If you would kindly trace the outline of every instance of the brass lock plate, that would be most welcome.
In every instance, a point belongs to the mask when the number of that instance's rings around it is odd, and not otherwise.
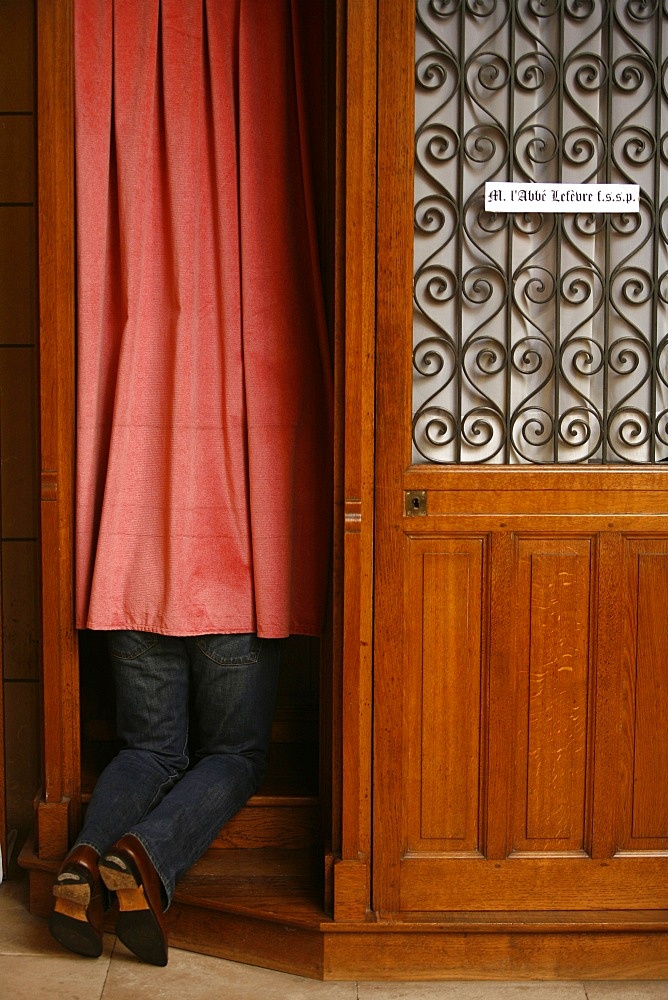
[[[411,517],[427,515],[427,494],[425,490],[417,491],[405,491],[405,515]]]

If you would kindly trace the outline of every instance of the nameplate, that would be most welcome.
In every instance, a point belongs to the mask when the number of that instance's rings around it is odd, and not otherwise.
[[[485,210],[492,212],[582,213],[639,213],[639,184],[598,184],[493,182],[488,180],[485,184]]]

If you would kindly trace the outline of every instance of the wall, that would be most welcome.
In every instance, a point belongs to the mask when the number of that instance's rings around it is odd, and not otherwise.
[[[6,780],[6,813],[8,830],[17,830],[22,838],[32,824],[32,801],[40,783],[39,737],[39,684],[38,413],[37,286],[35,172],[34,0],[0,0],[0,479],[2,662]]]

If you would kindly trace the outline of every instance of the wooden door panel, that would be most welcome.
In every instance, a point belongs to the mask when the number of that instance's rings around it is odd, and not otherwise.
[[[464,339],[469,319],[478,333],[490,320],[481,280],[479,326],[471,318],[477,303],[464,291],[467,253],[454,254],[454,247],[470,250],[475,198],[444,182],[434,196],[433,225],[444,205],[452,219],[453,271],[439,270],[436,252],[420,274],[434,274],[421,299],[414,269],[414,159],[426,175],[439,157],[455,156],[444,105],[435,106],[421,137],[437,122],[449,141],[429,147],[433,162],[417,154],[415,121],[415,4],[410,0],[379,0],[377,317],[374,701],[374,907],[382,912],[471,912],[662,909],[668,907],[668,631],[664,606],[668,587],[668,473],[665,465],[533,465],[507,452],[514,464],[454,464],[471,449],[456,454],[438,448],[484,426],[467,428],[464,403],[470,376]],[[439,390],[419,403],[429,419],[424,437],[414,441],[413,375],[438,374]],[[494,353],[495,361],[512,356],[508,346],[526,330],[513,311],[516,270],[505,273],[508,340]],[[425,352],[414,366],[413,295]],[[445,395],[456,370],[461,374],[462,406]],[[422,246],[420,262],[434,246],[444,253],[451,230],[445,226],[441,242]],[[448,306],[439,326],[432,312],[438,299]],[[405,502],[419,490],[425,495],[416,512]],[[480,370],[482,396],[493,373]],[[542,334],[547,313],[539,313],[535,330]],[[449,69],[438,80],[457,88]],[[437,66],[447,46],[429,55]],[[469,91],[464,88],[460,107],[468,107]],[[464,116],[458,138],[468,135]],[[481,358],[484,346],[471,335]]]
[[[462,912],[557,911],[578,910],[582,911],[664,909],[668,906],[665,858],[647,857],[640,864],[636,858],[619,858],[614,861],[564,858],[547,854],[530,860],[523,857],[512,857],[495,862],[472,859],[403,859],[401,866],[400,911]]]
[[[484,614],[484,573],[487,546],[485,537],[409,537],[405,541],[407,657],[405,729],[406,733],[406,780],[410,790],[407,797],[404,836],[406,849],[411,852],[476,853],[480,851],[481,754],[480,745],[486,685],[482,637]]]
[[[577,523],[556,509],[552,516],[536,515],[546,530],[474,532],[477,515],[470,517],[471,530],[451,532],[441,517],[403,521],[403,621],[394,623],[394,668],[399,675],[397,717],[402,719],[402,738],[394,746],[400,820],[395,905],[397,910],[485,911],[652,908],[668,906],[667,774],[664,761],[668,716],[665,676],[668,630],[662,608],[668,588],[668,535],[643,538],[611,531],[614,522],[601,523],[602,532],[573,530]],[[619,609],[615,643],[598,643],[599,605]],[[601,572],[600,548],[619,553],[617,574]],[[497,639],[506,633],[506,656],[498,657]]]
[[[516,696],[514,712],[514,789],[512,815],[511,851],[532,853],[550,851],[583,853],[586,849],[588,798],[587,792],[591,680],[591,601],[595,538],[521,538],[516,540],[516,572],[515,604],[509,611],[515,623],[515,656]]]
[[[621,788],[617,853],[659,851],[668,852],[668,616],[666,612],[668,589],[668,537],[635,538],[626,536],[623,544],[625,621],[621,639],[622,661],[621,665],[620,774],[624,777]]]

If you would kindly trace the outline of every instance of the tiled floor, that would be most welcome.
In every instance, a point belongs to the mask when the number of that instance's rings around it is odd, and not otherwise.
[[[0,886],[0,997],[11,1000],[131,1000],[146,996],[154,1000],[211,1000],[219,997],[225,1000],[431,1000],[601,1000],[668,1000],[668,981],[657,982],[469,983],[442,983],[318,982],[172,949],[166,969],[142,965],[112,936],[107,936],[104,954],[99,960],[85,960],[61,950],[50,937],[44,920],[31,916],[27,909],[27,887],[25,876],[19,873]]]

